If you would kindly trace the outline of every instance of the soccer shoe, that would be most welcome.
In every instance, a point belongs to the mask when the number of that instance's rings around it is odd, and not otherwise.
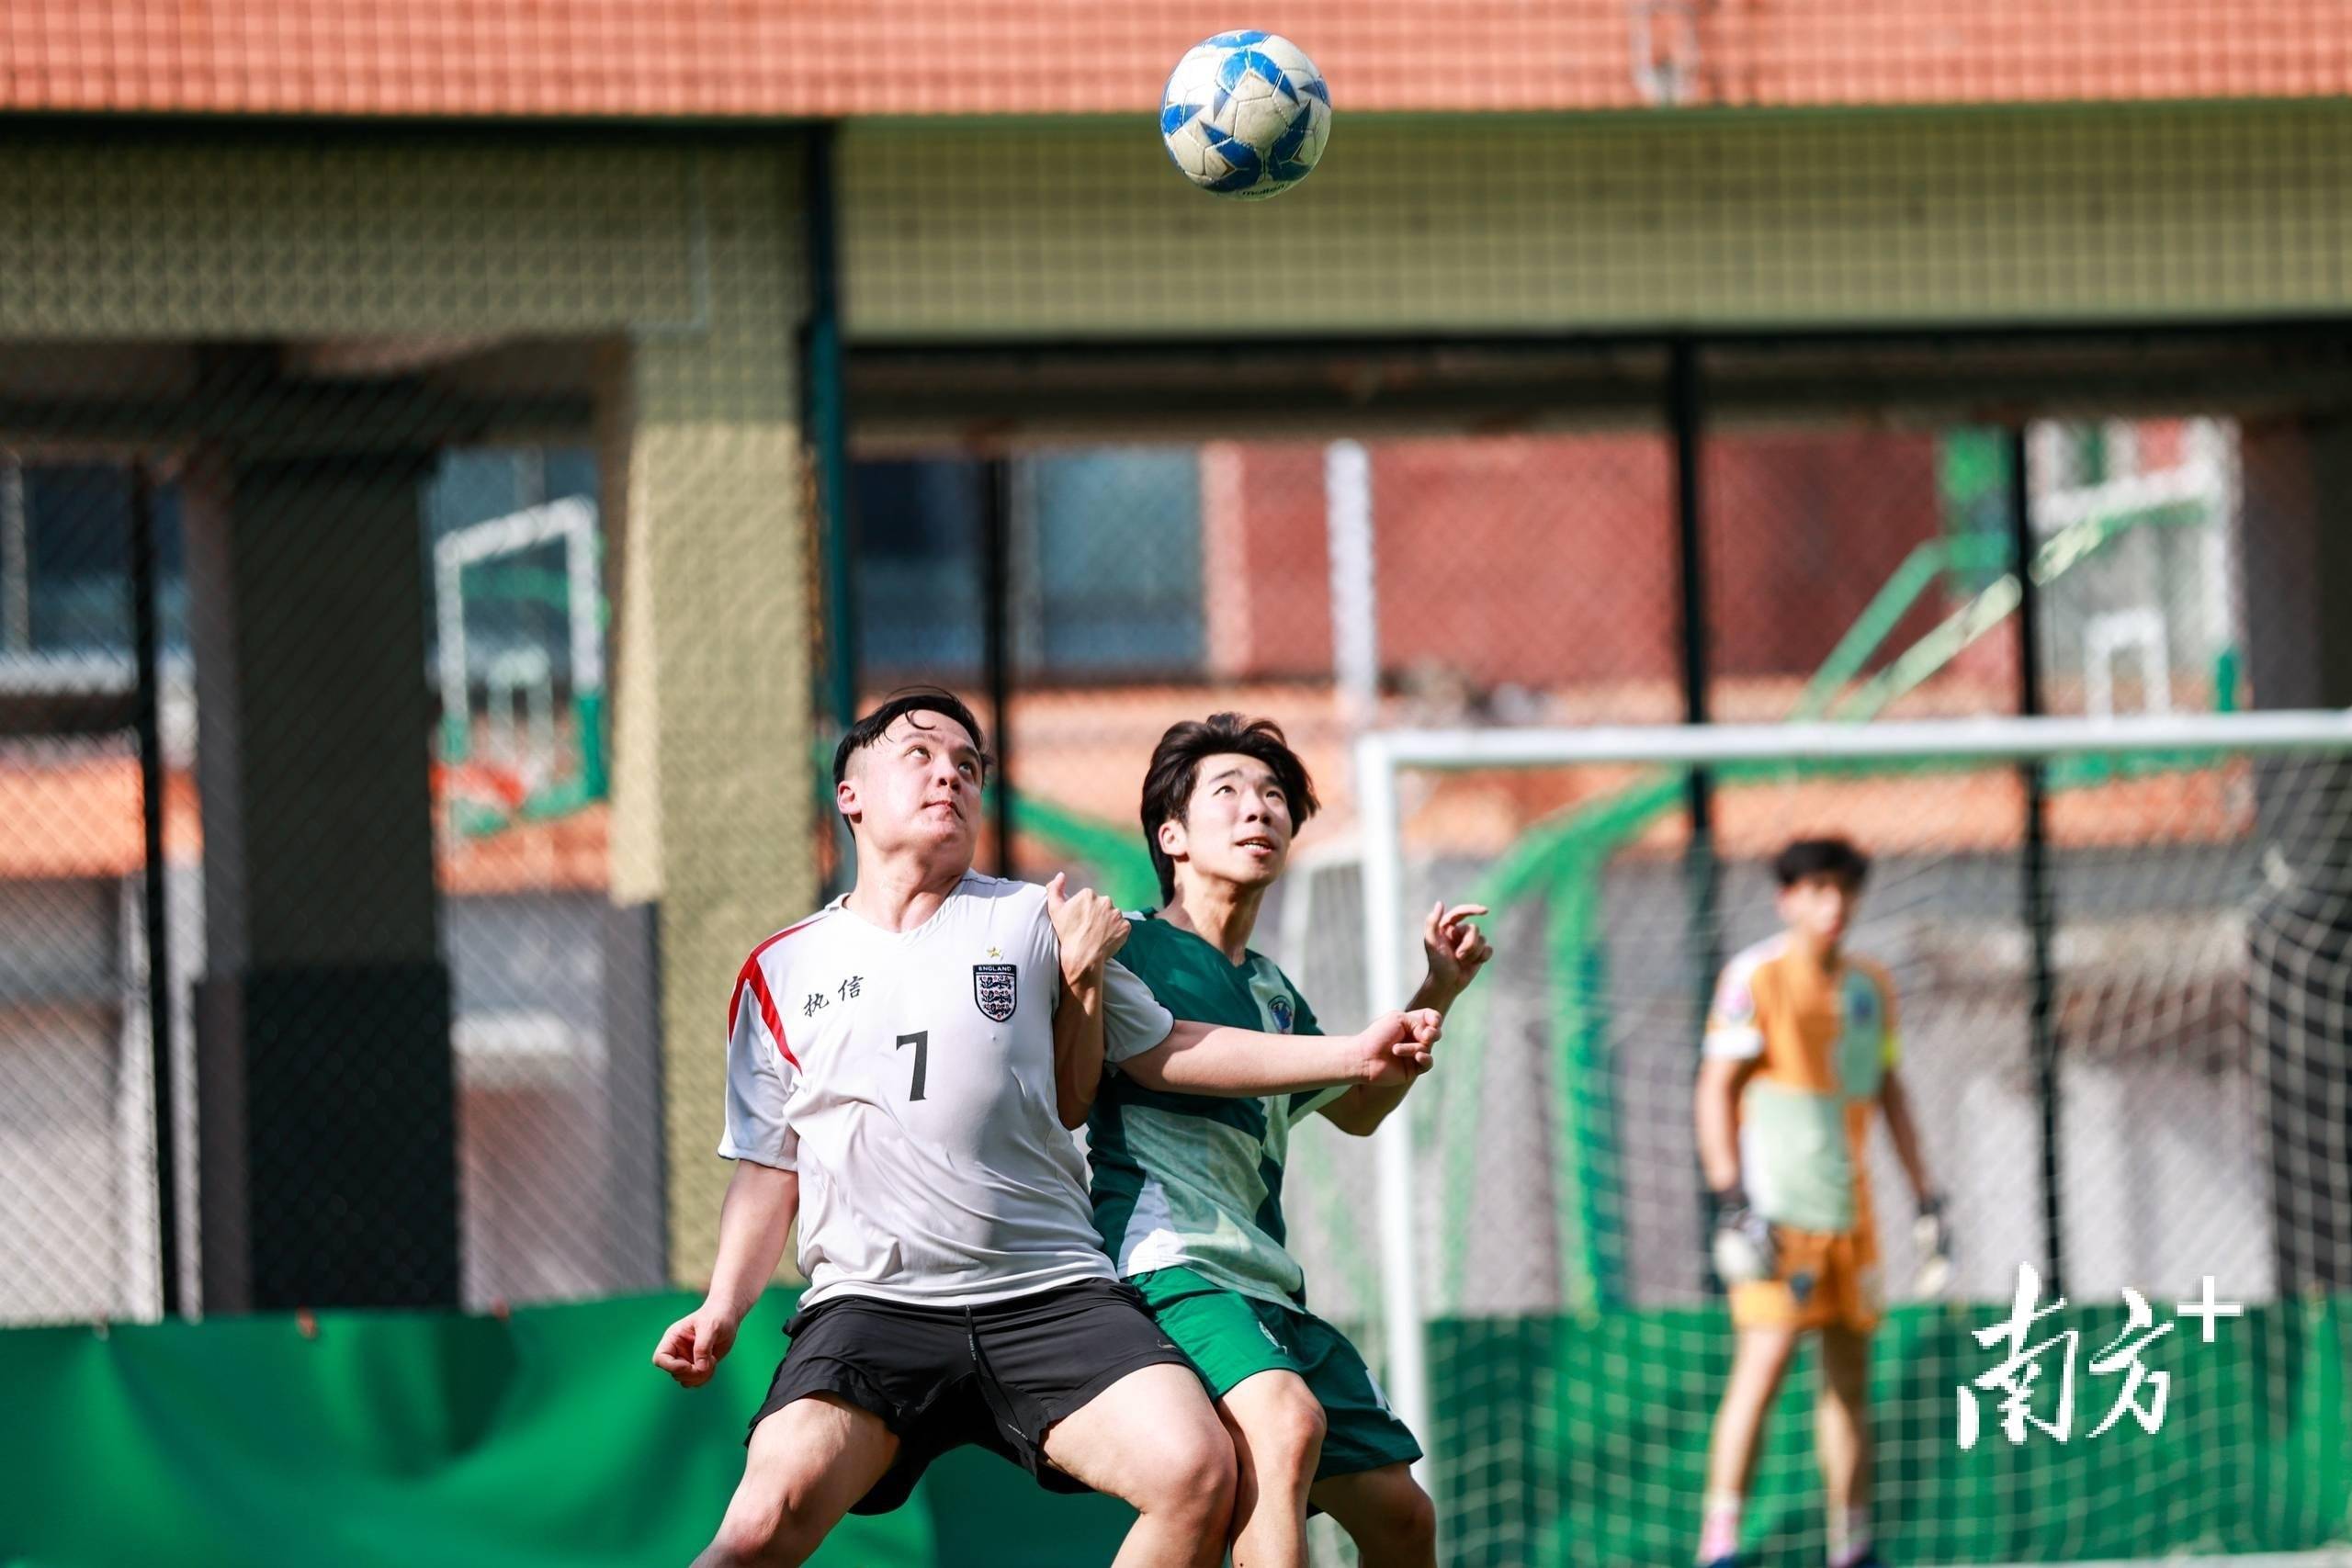
[[[1740,1559],[1735,1554],[1725,1554],[1698,1564],[1698,1568],[1741,1568]]]

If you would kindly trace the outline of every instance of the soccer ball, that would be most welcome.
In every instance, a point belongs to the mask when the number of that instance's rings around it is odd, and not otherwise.
[[[1302,50],[1286,39],[1259,30],[1219,33],[1188,51],[1178,63],[1163,94],[1159,125],[1170,156],[1189,180],[1213,193],[1252,199],[1273,197],[1306,177],[1321,155],[1329,133],[1331,101],[1322,75]]]

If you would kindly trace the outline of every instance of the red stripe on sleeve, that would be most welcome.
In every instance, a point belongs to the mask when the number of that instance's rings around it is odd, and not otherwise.
[[[779,1012],[763,972],[754,961],[747,964],[744,977],[753,992],[760,1005],[762,1015],[782,1055],[798,1070],[800,1065],[786,1041]]]
[[[760,1005],[762,1016],[781,1054],[797,1069],[800,1065],[787,1043],[780,1015],[759,960],[769,948],[822,918],[820,912],[766,939],[752,950],[740,971],[729,1003],[728,1031],[731,1039],[739,1021],[741,998],[746,986],[750,987]]]

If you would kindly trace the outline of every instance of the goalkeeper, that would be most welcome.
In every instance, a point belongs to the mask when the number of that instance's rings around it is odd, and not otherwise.
[[[1895,998],[1886,972],[1842,947],[1869,867],[1865,857],[1842,838],[1792,841],[1774,862],[1783,932],[1739,953],[1724,970],[1707,1024],[1696,1094],[1697,1145],[1718,1214],[1713,1250],[1737,1334],[1734,1365],[1711,1441],[1698,1562],[1717,1568],[1736,1564],[1743,1507],[1767,1416],[1801,1336],[1817,1331],[1822,1349],[1815,1442],[1826,1494],[1830,1568],[1877,1568],[1869,1509],[1868,1347],[1883,1309],[1865,1156],[1872,1109],[1883,1110],[1894,1148],[1917,1199],[1924,1292],[1939,1291],[1947,1269],[1940,1205],[1931,1190],[1915,1122],[1894,1071],[1898,1054]]]
[[[1408,1470],[1421,1450],[1346,1337],[1307,1310],[1303,1272],[1285,1248],[1282,1190],[1288,1138],[1314,1112],[1353,1135],[1368,1135],[1400,1102],[1410,1082],[1265,1095],[1235,1079],[1217,1092],[1169,1092],[1146,1055],[1105,1069],[1089,1122],[1096,1226],[1120,1273],[1137,1286],[1162,1329],[1201,1370],[1237,1450],[1234,1568],[1302,1568],[1309,1505],[1329,1513],[1356,1542],[1363,1568],[1434,1568],[1435,1511]],[[1119,960],[1182,1017],[1276,1033],[1321,1034],[1313,1012],[1280,968],[1247,946],[1265,896],[1285,866],[1293,832],[1317,807],[1306,768],[1272,722],[1222,713],[1169,728],[1155,750],[1143,790],[1142,822],[1167,907],[1132,920]],[[1429,967],[1412,1006],[1444,1011],[1493,953],[1471,919],[1483,908],[1432,908],[1423,932]]]

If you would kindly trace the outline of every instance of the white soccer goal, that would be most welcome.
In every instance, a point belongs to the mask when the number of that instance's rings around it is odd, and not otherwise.
[[[1690,1099],[1704,996],[1722,960],[1776,929],[1766,863],[1789,837],[1843,832],[1875,861],[1852,946],[1892,969],[1903,1009],[1904,1077],[1958,1234],[1952,1306],[1909,1305],[1911,1198],[1882,1136],[1871,1165],[1893,1319],[1880,1337],[1880,1490],[1903,1562],[2305,1549],[2345,1539],[2346,1518],[2276,1445],[2309,1376],[2343,1375],[2341,1323],[2288,1356],[2290,1302],[2352,1285],[2352,717],[2335,711],[1815,725],[1372,732],[1356,747],[1361,863],[1318,869],[1306,949],[1286,954],[1312,996],[1357,990],[1366,1011],[1398,1005],[1419,977],[1418,919],[1436,897],[1490,902],[1498,959],[1452,1016],[1438,1070],[1363,1151],[1340,1139],[1298,1142],[1287,1206],[1320,1312],[1355,1331],[1427,1447],[1451,1563],[1686,1561],[1728,1334],[1707,1273]],[[1993,1322],[2024,1263],[2048,1268],[2052,1232],[2074,1307],[2120,1325],[2127,1285],[2165,1311],[2211,1274],[2263,1325],[2200,1357],[2194,1325],[2162,1342],[2174,1376],[2174,1427],[2136,1455],[2113,1433],[2025,1469],[1977,1474],[1952,1449],[1962,1329]],[[1819,1560],[1807,1404],[1786,1403],[1758,1478],[1767,1529]],[[2315,1466],[2346,1462],[2342,1421],[2307,1440]],[[2079,1433],[2108,1414],[2084,1376]],[[1694,780],[1702,780],[1712,833],[1693,833]],[[1361,945],[1332,928],[1339,911],[1360,915]]]

